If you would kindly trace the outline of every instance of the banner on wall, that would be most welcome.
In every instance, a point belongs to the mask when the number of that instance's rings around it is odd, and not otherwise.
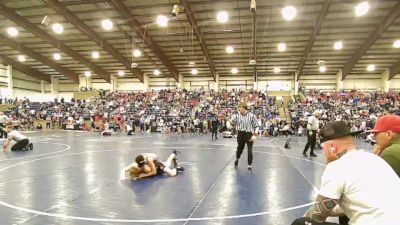
[[[1,89],[0,87],[0,96],[5,97],[10,97],[10,93],[8,88],[6,88],[2,87]]]

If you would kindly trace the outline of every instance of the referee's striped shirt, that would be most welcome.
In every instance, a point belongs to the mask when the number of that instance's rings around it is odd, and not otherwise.
[[[242,114],[240,113],[236,114],[236,116],[234,120],[236,123],[236,128],[238,131],[242,131],[254,133],[255,130],[258,126],[257,117],[252,113],[248,111],[246,112],[248,113]]]

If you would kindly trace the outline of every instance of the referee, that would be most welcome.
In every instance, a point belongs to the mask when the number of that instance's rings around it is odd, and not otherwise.
[[[257,121],[257,117],[252,113],[248,111],[247,105],[245,102],[241,102],[238,106],[239,112],[234,119],[236,123],[236,129],[238,132],[237,139],[238,145],[236,153],[236,159],[234,163],[236,169],[237,168],[239,159],[243,151],[245,144],[247,144],[248,154],[248,172],[253,172],[251,167],[253,159],[252,149],[253,143],[256,139],[256,135],[258,134],[258,129],[259,129]]]
[[[309,117],[307,127],[307,143],[303,151],[303,155],[304,157],[308,157],[307,152],[309,148],[311,148],[310,155],[312,157],[317,157],[317,156],[314,152],[314,150],[316,142],[316,136],[317,132],[319,129],[319,122],[318,117],[320,116],[320,112],[316,110],[313,114]]]

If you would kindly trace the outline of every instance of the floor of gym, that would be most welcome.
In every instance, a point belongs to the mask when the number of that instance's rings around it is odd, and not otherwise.
[[[18,152],[7,152],[0,154],[0,224],[72,224],[76,225],[101,224],[203,224],[223,224],[236,225],[261,224],[288,225],[296,218],[302,216],[315,199],[324,167],[324,159],[322,151],[316,149],[317,158],[303,158],[301,153],[306,142],[305,138],[292,137],[291,149],[283,149],[285,138],[260,138],[253,147],[254,155],[253,174],[247,173],[247,151],[245,150],[241,158],[238,170],[233,167],[236,148],[236,138],[211,140],[211,135],[185,134],[144,134],[129,136],[123,134],[103,137],[96,133],[58,131],[60,132],[37,132],[27,133],[34,145],[34,151]],[[174,149],[180,150],[179,163],[187,170],[176,177],[169,178],[162,176],[134,181],[120,181],[120,173],[123,168],[131,163],[136,154],[147,152],[158,153],[163,161]],[[366,143],[359,142],[360,146],[371,149]]]

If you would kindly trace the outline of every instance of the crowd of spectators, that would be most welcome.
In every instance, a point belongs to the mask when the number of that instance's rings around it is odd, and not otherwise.
[[[390,114],[400,114],[400,94],[395,92],[384,92],[380,91],[372,92],[365,92],[353,91],[346,93],[342,92],[334,93],[314,92],[308,96],[304,102],[292,102],[288,107],[290,112],[292,128],[297,131],[303,127],[308,116],[317,110],[321,113],[320,126],[321,127],[329,121],[345,121],[350,125],[352,130],[360,130],[364,131],[372,128],[374,125],[377,118],[383,115]]]
[[[372,92],[366,93],[355,91],[347,93],[335,93],[313,92],[307,95],[305,100],[291,100],[285,104],[277,103],[277,99],[262,91],[223,90],[219,92],[213,91],[176,89],[172,90],[151,91],[138,93],[114,92],[85,100],[76,100],[66,101],[62,98],[49,102],[31,102],[27,98],[11,100],[17,106],[8,113],[8,120],[13,123],[14,127],[24,130],[33,129],[54,129],[52,128],[91,130],[104,130],[106,126],[111,129],[123,131],[133,130],[133,133],[147,132],[180,133],[207,133],[211,127],[211,121],[217,118],[220,122],[219,131],[234,131],[234,126],[231,122],[232,117],[237,113],[237,106],[239,102],[247,102],[250,110],[257,116],[260,129],[260,135],[268,136],[287,135],[291,134],[303,135],[306,125],[307,117],[317,110],[321,112],[321,126],[328,121],[338,121],[343,120],[351,124],[352,130],[365,130],[372,127],[379,116],[390,113],[399,113],[400,100],[399,93],[391,92]],[[279,107],[288,112],[285,116],[279,113]]]

